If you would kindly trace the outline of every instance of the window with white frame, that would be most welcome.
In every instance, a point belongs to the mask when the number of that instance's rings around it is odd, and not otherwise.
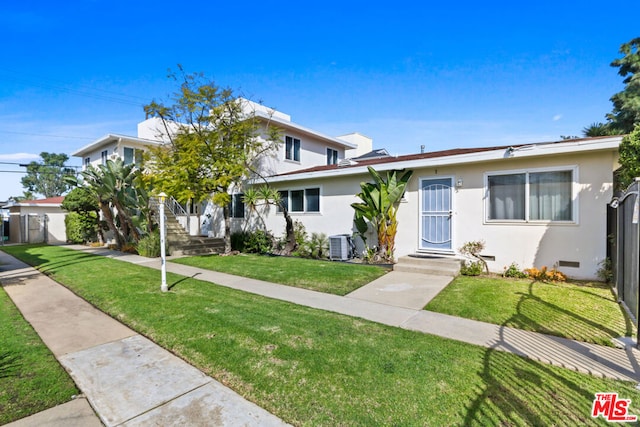
[[[83,164],[85,169],[89,167],[91,162],[90,159],[90,157],[85,157],[83,160]]]
[[[229,205],[230,215],[231,218],[245,218],[245,206],[243,202],[244,193],[237,193],[232,195],[231,196],[231,200]]]
[[[103,150],[102,152],[101,150],[101,164],[104,165],[107,163],[108,157],[108,152],[107,150]]]
[[[314,212],[320,212],[320,188],[305,188],[307,189],[285,190],[279,190],[280,198],[280,204],[277,208],[277,212],[281,212],[283,211],[282,207],[286,208],[289,212],[295,213]]]
[[[139,149],[136,149],[128,147],[124,147],[123,150],[124,164],[126,165],[135,163],[136,165],[140,165],[142,161],[142,156],[143,150]]]
[[[289,136],[285,136],[285,159],[290,160],[296,161],[300,161],[300,140],[296,138]]]
[[[550,170],[536,170],[487,174],[487,220],[492,221],[536,221],[569,222],[575,221],[573,184],[576,172],[575,167]]]
[[[326,153],[327,151],[327,165],[334,165],[338,163],[338,151],[334,149],[330,148],[327,148]]]

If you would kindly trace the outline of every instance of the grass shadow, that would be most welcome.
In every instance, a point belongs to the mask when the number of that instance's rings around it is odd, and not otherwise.
[[[8,351],[3,351],[5,352],[0,352],[0,378],[18,377],[18,372],[17,372],[22,365],[19,361],[19,356],[15,355]]]
[[[484,354],[483,369],[479,374],[484,383],[484,389],[478,390],[478,394],[467,409],[463,425],[467,426],[476,425],[592,425],[599,423],[590,416],[591,403],[594,397],[594,392],[577,373],[569,370],[563,371],[523,357],[518,357],[517,361],[504,352],[494,349],[488,349]],[[531,396],[538,396],[534,400]]]
[[[602,420],[591,418],[591,406],[595,392],[604,391],[589,389],[589,381],[584,379],[581,375],[568,369],[558,369],[525,357],[518,357],[516,363],[501,349],[512,348],[504,336],[505,328],[517,325],[525,325],[535,330],[546,329],[524,313],[527,302],[539,303],[546,309],[551,309],[609,333],[613,331],[583,317],[543,300],[534,295],[533,282],[529,285],[529,294],[522,293],[517,305],[516,313],[502,324],[499,340],[485,352],[483,360],[483,369],[479,374],[483,381],[484,385],[467,409],[463,425],[600,425]],[[546,396],[547,398],[532,400],[530,396]],[[580,411],[574,411],[577,406]]]
[[[592,334],[594,330],[600,331],[605,336],[612,339],[618,337],[619,332],[607,327],[600,323],[557,305],[535,295],[534,290],[535,282],[530,282],[528,293],[519,293],[520,297],[516,307],[516,313],[502,325],[528,330],[535,331],[546,334],[589,342]],[[559,319],[553,323],[544,325],[532,318],[542,319]],[[603,337],[599,338],[597,344],[612,345]],[[625,330],[629,332],[628,321]],[[554,324],[558,324],[558,328],[553,328]],[[626,322],[627,316],[623,313]]]

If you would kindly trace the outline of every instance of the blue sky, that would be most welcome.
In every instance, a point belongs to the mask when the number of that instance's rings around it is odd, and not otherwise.
[[[144,119],[142,105],[154,99],[164,99],[174,88],[166,73],[180,63],[188,72],[203,72],[218,84],[291,115],[295,122],[333,136],[357,131],[374,139],[374,148],[386,148],[392,154],[416,153],[423,144],[427,150],[558,140],[561,135],[580,135],[582,129],[611,111],[610,96],[624,88],[615,68],[609,67],[621,44],[638,36],[636,18],[640,8],[634,1],[615,5],[602,2],[459,2],[395,1],[253,2],[192,2],[97,0],[57,2],[25,1],[0,4],[0,37],[3,47],[0,57],[0,162],[29,162],[43,151],[68,153],[108,133],[136,135],[136,124]],[[0,172],[0,200],[22,193],[19,173]],[[0,164],[0,171],[25,170],[16,166]],[[69,163],[79,165],[81,160],[73,157]]]

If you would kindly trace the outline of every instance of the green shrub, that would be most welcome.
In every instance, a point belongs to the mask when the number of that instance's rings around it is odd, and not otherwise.
[[[156,232],[146,235],[139,240],[137,244],[137,251],[139,255],[152,258],[156,257],[160,257],[161,253],[160,237],[159,232]]]
[[[296,242],[298,246],[300,246],[304,245],[307,240],[307,235],[306,229],[304,225],[301,221],[297,220],[295,220],[293,226],[294,224],[294,233]],[[286,232],[285,234],[285,239],[286,237]]]
[[[255,230],[254,232],[248,233],[244,242],[244,252],[251,253],[265,254],[272,252],[273,242],[273,236],[269,232],[262,230]]]
[[[66,238],[68,242],[79,244],[97,240],[97,219],[95,213],[91,212],[85,214],[81,214],[74,212],[68,212],[65,218]]]
[[[610,258],[606,258],[599,262],[599,267],[596,273],[597,277],[601,280],[606,283],[612,283],[614,278],[614,274],[611,260]]]
[[[483,273],[484,268],[484,264],[480,261],[467,261],[462,264],[460,271],[460,274],[467,276],[477,276]]]
[[[505,269],[503,273],[503,277],[518,278],[524,278],[529,277],[527,273],[519,269],[518,265],[514,262],[509,267],[505,267]]]
[[[245,243],[248,239],[251,233],[244,231],[239,232],[235,232],[230,235],[231,244],[231,249],[234,251],[245,252]]]
[[[323,233],[315,233],[314,231],[309,239],[304,241],[299,247],[298,251],[300,256],[319,259],[328,257],[329,249],[329,242],[327,236]]]

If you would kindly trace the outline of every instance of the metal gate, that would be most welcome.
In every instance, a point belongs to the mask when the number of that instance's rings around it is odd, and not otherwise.
[[[615,287],[619,300],[625,305],[632,316],[636,327],[638,326],[639,294],[640,270],[640,242],[639,235],[640,201],[638,194],[639,184],[637,180],[629,186],[624,194],[617,198],[613,199],[609,206],[609,237],[611,265]]]

